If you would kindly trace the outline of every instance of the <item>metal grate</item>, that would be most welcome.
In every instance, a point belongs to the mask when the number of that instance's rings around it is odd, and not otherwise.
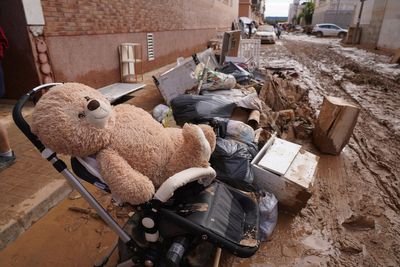
[[[151,61],[155,59],[154,50],[154,34],[152,33],[147,33],[147,49],[148,61]]]

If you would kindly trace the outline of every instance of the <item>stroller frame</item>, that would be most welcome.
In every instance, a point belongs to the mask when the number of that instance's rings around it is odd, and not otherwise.
[[[258,250],[259,244],[259,231],[258,226],[259,218],[258,209],[254,212],[256,221],[254,229],[257,242],[254,246],[242,246],[230,240],[222,238],[217,234],[195,223],[189,221],[183,217],[163,207],[163,204],[173,195],[175,190],[194,181],[206,183],[206,180],[215,177],[215,172],[210,168],[205,168],[202,170],[195,170],[194,174],[187,170],[170,177],[166,181],[157,191],[154,198],[150,201],[139,206],[144,209],[147,219],[151,218],[148,226],[142,222],[143,228],[147,241],[157,243],[158,235],[157,223],[150,221],[160,216],[173,221],[179,226],[191,231],[195,231],[199,233],[202,240],[206,240],[222,249],[226,249],[232,253],[240,257],[250,257]],[[124,230],[89,192],[82,184],[76,176],[70,171],[65,163],[57,157],[57,154],[50,149],[45,147],[43,143],[32,133],[29,125],[24,118],[22,114],[22,110],[26,103],[31,100],[36,98],[39,93],[52,87],[63,83],[51,83],[41,85],[33,89],[21,97],[14,107],[13,112],[13,119],[18,127],[30,141],[40,152],[43,158],[47,159],[59,173],[61,173],[74,189],[78,191],[82,196],[112,230],[118,235],[119,239],[127,248],[133,252],[138,250],[138,246],[130,235]],[[75,158],[71,158],[71,162],[74,170],[77,175],[84,180],[107,192],[110,192],[107,185],[94,176],[90,179],[86,179],[76,172],[74,166],[77,162]],[[151,266],[152,262],[138,261],[134,262],[130,259],[117,266],[126,266],[140,264]],[[106,260],[101,264],[97,266],[101,266],[107,262]],[[240,194],[239,190],[233,194]]]

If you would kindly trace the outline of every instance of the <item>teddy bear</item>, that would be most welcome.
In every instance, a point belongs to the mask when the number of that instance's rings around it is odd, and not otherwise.
[[[78,157],[85,157],[95,154],[100,173],[112,192],[123,201],[134,205],[144,203],[150,200],[158,187],[169,177],[176,173],[192,167],[208,167],[211,154],[215,147],[216,138],[212,128],[206,125],[198,125],[186,124],[181,128],[165,128],[155,120],[143,109],[127,104],[112,106],[106,98],[98,91],[88,86],[77,83],[65,83],[54,87],[44,94],[35,106],[32,116],[31,130],[42,142],[45,146],[58,153]]]

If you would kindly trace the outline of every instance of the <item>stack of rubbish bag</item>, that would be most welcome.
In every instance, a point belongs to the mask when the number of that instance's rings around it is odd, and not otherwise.
[[[179,93],[167,102],[170,106],[158,105],[153,111],[153,116],[166,127],[169,116],[170,118],[172,113],[175,125],[182,126],[186,123],[201,124],[208,124],[213,128],[217,137],[215,149],[210,158],[210,163],[217,173],[217,178],[225,183],[241,190],[255,192],[259,197],[261,239],[265,241],[269,239],[277,221],[277,200],[273,194],[266,192],[260,192],[253,185],[254,176],[251,163],[258,152],[258,146],[255,128],[240,120],[231,119],[236,109],[249,113],[260,114],[265,104],[260,100],[257,88],[263,87],[263,81],[259,72],[255,75],[247,70],[245,64],[239,64],[227,61],[224,66],[215,66],[217,61],[210,59],[212,52],[208,52],[197,60],[196,67],[191,68],[187,67],[188,72],[197,82],[197,89],[189,83],[190,87],[183,94]],[[169,76],[168,71],[163,76]]]
[[[247,71],[239,65],[231,62],[229,62],[219,69],[220,72],[233,75],[237,82],[237,83],[242,84],[248,84],[250,80],[253,76],[250,72]]]

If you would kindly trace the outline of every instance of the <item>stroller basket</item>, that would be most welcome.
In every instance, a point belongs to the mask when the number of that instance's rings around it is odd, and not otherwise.
[[[205,170],[184,171],[168,178],[156,193],[154,199],[137,207],[138,211],[134,216],[141,216],[136,231],[142,234],[146,240],[146,246],[136,240],[133,234],[124,230],[110,215],[87,190],[73,173],[69,171],[65,163],[57,157],[56,153],[45,147],[39,139],[32,133],[29,125],[22,115],[22,109],[27,102],[43,91],[61,83],[43,84],[35,88],[21,98],[14,107],[13,118],[18,127],[40,152],[44,158],[48,160],[58,172],[62,174],[118,236],[125,249],[130,250],[129,258],[125,258],[123,263],[140,264],[158,264],[167,258],[167,262],[171,263],[171,259],[166,256],[155,256],[154,250],[164,253],[177,237],[189,238],[188,249],[192,248],[199,242],[207,241],[240,257],[249,257],[257,251],[259,246],[259,213],[257,201],[248,193],[243,192],[217,181],[204,185],[204,178],[215,177],[215,172],[210,168],[197,168]],[[109,187],[94,173],[83,164],[82,159],[71,157],[71,165],[74,173],[80,178],[111,194]],[[179,266],[181,258],[174,258],[172,265]],[[195,175],[186,175],[193,172]]]

